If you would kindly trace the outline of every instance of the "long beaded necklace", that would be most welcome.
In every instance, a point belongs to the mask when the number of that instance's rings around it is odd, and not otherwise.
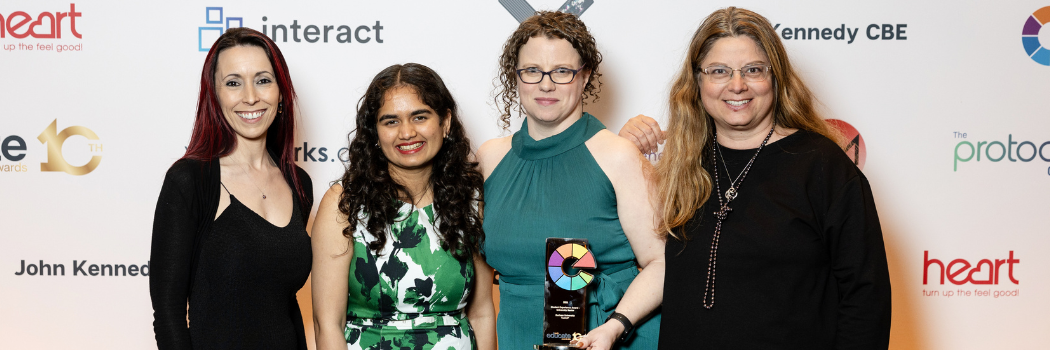
[[[717,129],[714,133],[712,140],[712,148],[711,155],[715,181],[715,194],[718,198],[719,202],[719,210],[714,213],[717,219],[711,245],[709,259],[708,272],[706,281],[703,305],[706,309],[710,309],[714,306],[715,298],[715,282],[717,259],[717,252],[722,224],[728,214],[733,209],[728,206],[730,202],[737,197],[739,189],[749,170],[764,146],[767,144],[775,129],[775,120],[770,131],[756,151],[754,155],[749,161],[736,179],[730,178],[731,184],[725,194],[725,201],[724,202],[720,188],[716,152],[721,155],[719,145],[717,142]],[[727,177],[731,176],[727,168]]]

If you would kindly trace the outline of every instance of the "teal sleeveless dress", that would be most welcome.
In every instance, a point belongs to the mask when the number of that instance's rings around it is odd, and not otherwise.
[[[618,220],[615,192],[610,181],[597,163],[584,143],[606,127],[589,113],[584,113],[582,118],[559,134],[537,141],[528,136],[527,121],[512,138],[512,147],[485,182],[484,228],[486,235],[484,250],[487,262],[499,272],[500,307],[497,322],[498,341],[501,349],[532,349],[533,345],[542,343],[544,284],[546,272],[545,241],[548,237],[587,239],[597,260],[596,280],[588,286],[588,330],[600,326],[613,311],[629,285],[639,273],[636,258]],[[636,325],[635,332],[626,342],[613,349],[653,349],[657,348],[660,317],[658,313],[640,325]]]

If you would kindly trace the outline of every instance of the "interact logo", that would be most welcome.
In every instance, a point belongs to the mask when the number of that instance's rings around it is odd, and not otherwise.
[[[1050,20],[1050,5],[1035,11],[1028,19],[1025,23],[1022,32],[1022,42],[1025,50],[1029,57],[1039,64],[1046,66],[1050,66],[1050,51],[1041,43],[1040,36],[1040,31]],[[1048,32],[1043,34],[1043,43],[1050,41],[1050,29]]]
[[[280,24],[287,22],[282,19],[272,20],[267,16],[262,16],[259,31],[277,43],[288,43],[290,38],[293,43],[340,43],[344,44],[355,43],[365,44],[370,43],[380,44],[384,43],[382,36],[383,26],[379,20],[367,25],[346,25],[300,24],[298,19],[292,19],[290,24]],[[244,26],[243,17],[225,17],[223,7],[205,7],[205,23],[211,25],[198,27],[198,52],[208,52],[216,40],[227,30]]]
[[[499,3],[520,23],[534,15],[536,11],[527,0],[499,0]],[[568,0],[558,8],[558,11],[573,14],[579,17],[595,2],[592,0]]]
[[[834,119],[827,119],[826,121],[842,133],[844,137],[845,144],[841,145],[849,157],[859,169],[863,170],[866,158],[866,146],[863,138],[857,129],[845,121]]]
[[[98,136],[91,130],[82,126],[70,126],[58,132],[56,118],[37,138],[46,147],[46,161],[40,163],[40,172],[64,172],[71,175],[84,175],[90,173],[98,167],[102,158],[101,154],[103,147]],[[26,157],[28,148],[25,139],[18,135],[10,135],[3,138],[0,144],[0,173],[14,172],[19,173],[28,172],[29,167],[21,162]],[[85,164],[77,166],[69,163],[66,156],[63,152],[63,145],[71,136],[81,136],[88,140],[86,150],[65,149],[66,151],[88,153],[92,156]],[[11,165],[6,162],[17,162]]]
[[[224,17],[223,7],[205,7],[205,23],[211,25],[198,27],[198,50],[201,52],[208,52],[216,40],[227,30],[231,28],[238,28],[243,26],[243,17]]]

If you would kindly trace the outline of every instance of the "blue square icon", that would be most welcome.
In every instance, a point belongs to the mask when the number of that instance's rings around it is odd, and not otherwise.
[[[227,17],[226,20],[226,29],[243,27],[243,22],[242,17]]]
[[[206,23],[211,24],[223,24],[223,7],[206,7]]]
[[[222,35],[224,31],[222,27],[199,27],[198,38],[198,46],[199,51],[204,52],[209,51],[211,47],[218,38]]]

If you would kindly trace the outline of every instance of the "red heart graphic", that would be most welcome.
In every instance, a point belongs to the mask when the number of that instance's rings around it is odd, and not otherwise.
[[[38,19],[30,25],[28,32],[35,38],[55,38],[56,34],[55,27],[55,18],[51,13],[47,12],[42,12],[38,17]],[[48,34],[39,34],[35,28],[40,25],[44,17],[50,18],[49,29]]]
[[[971,283],[976,284],[992,284],[993,277],[995,272],[993,263],[987,259],[981,259],[976,265],[969,273],[967,278]],[[980,270],[981,265],[986,265],[989,267],[988,276],[988,280],[975,280],[973,275]]]

